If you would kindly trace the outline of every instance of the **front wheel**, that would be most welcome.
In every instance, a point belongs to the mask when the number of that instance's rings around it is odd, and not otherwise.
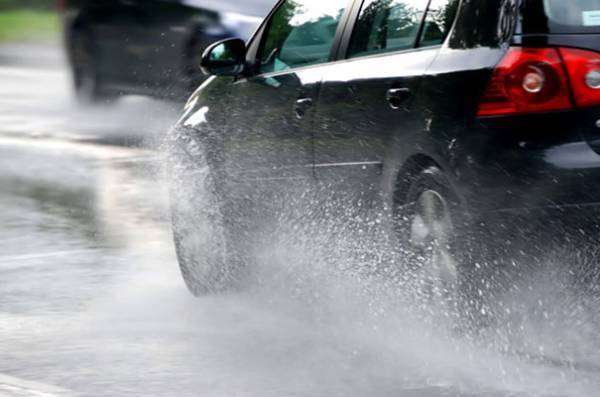
[[[243,268],[237,254],[235,239],[229,229],[224,211],[226,201],[218,193],[215,183],[215,177],[208,166],[201,164],[186,164],[177,168],[171,187],[171,209],[174,240],[177,256],[183,278],[190,292],[196,296],[224,292],[232,289],[238,284]],[[182,154],[174,161],[178,163],[186,163],[183,158],[186,154]]]

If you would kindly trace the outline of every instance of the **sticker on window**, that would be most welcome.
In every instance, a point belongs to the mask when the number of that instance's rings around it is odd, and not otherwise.
[[[600,10],[597,10],[593,11],[585,11],[581,14],[583,14],[583,22],[584,26],[600,26]]]

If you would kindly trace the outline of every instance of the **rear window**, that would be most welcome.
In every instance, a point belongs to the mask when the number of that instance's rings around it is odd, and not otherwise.
[[[600,0],[544,0],[544,5],[547,16],[552,27],[552,32],[565,33],[574,33],[582,31],[587,31],[600,32]]]

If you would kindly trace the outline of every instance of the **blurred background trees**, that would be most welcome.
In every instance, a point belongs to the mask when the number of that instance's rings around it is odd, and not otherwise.
[[[56,6],[56,0],[0,0],[0,12],[5,10],[24,9],[50,10],[54,10]]]

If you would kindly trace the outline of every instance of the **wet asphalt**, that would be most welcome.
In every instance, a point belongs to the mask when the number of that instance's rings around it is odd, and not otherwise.
[[[0,65],[0,396],[277,396],[600,396],[600,373],[593,369],[525,359],[442,332],[402,314],[383,311],[395,305],[386,304],[373,316],[370,304],[355,300],[353,280],[330,291],[328,284],[315,279],[309,295],[289,292],[300,287],[287,277],[267,281],[264,287],[224,295],[192,298],[180,277],[174,252],[168,212],[167,175],[159,143],[177,116],[180,105],[143,98],[128,98],[110,108],[82,108],[75,104],[69,89],[69,77],[60,56],[52,53],[50,65]],[[285,268],[291,261],[274,247],[271,258]]]

